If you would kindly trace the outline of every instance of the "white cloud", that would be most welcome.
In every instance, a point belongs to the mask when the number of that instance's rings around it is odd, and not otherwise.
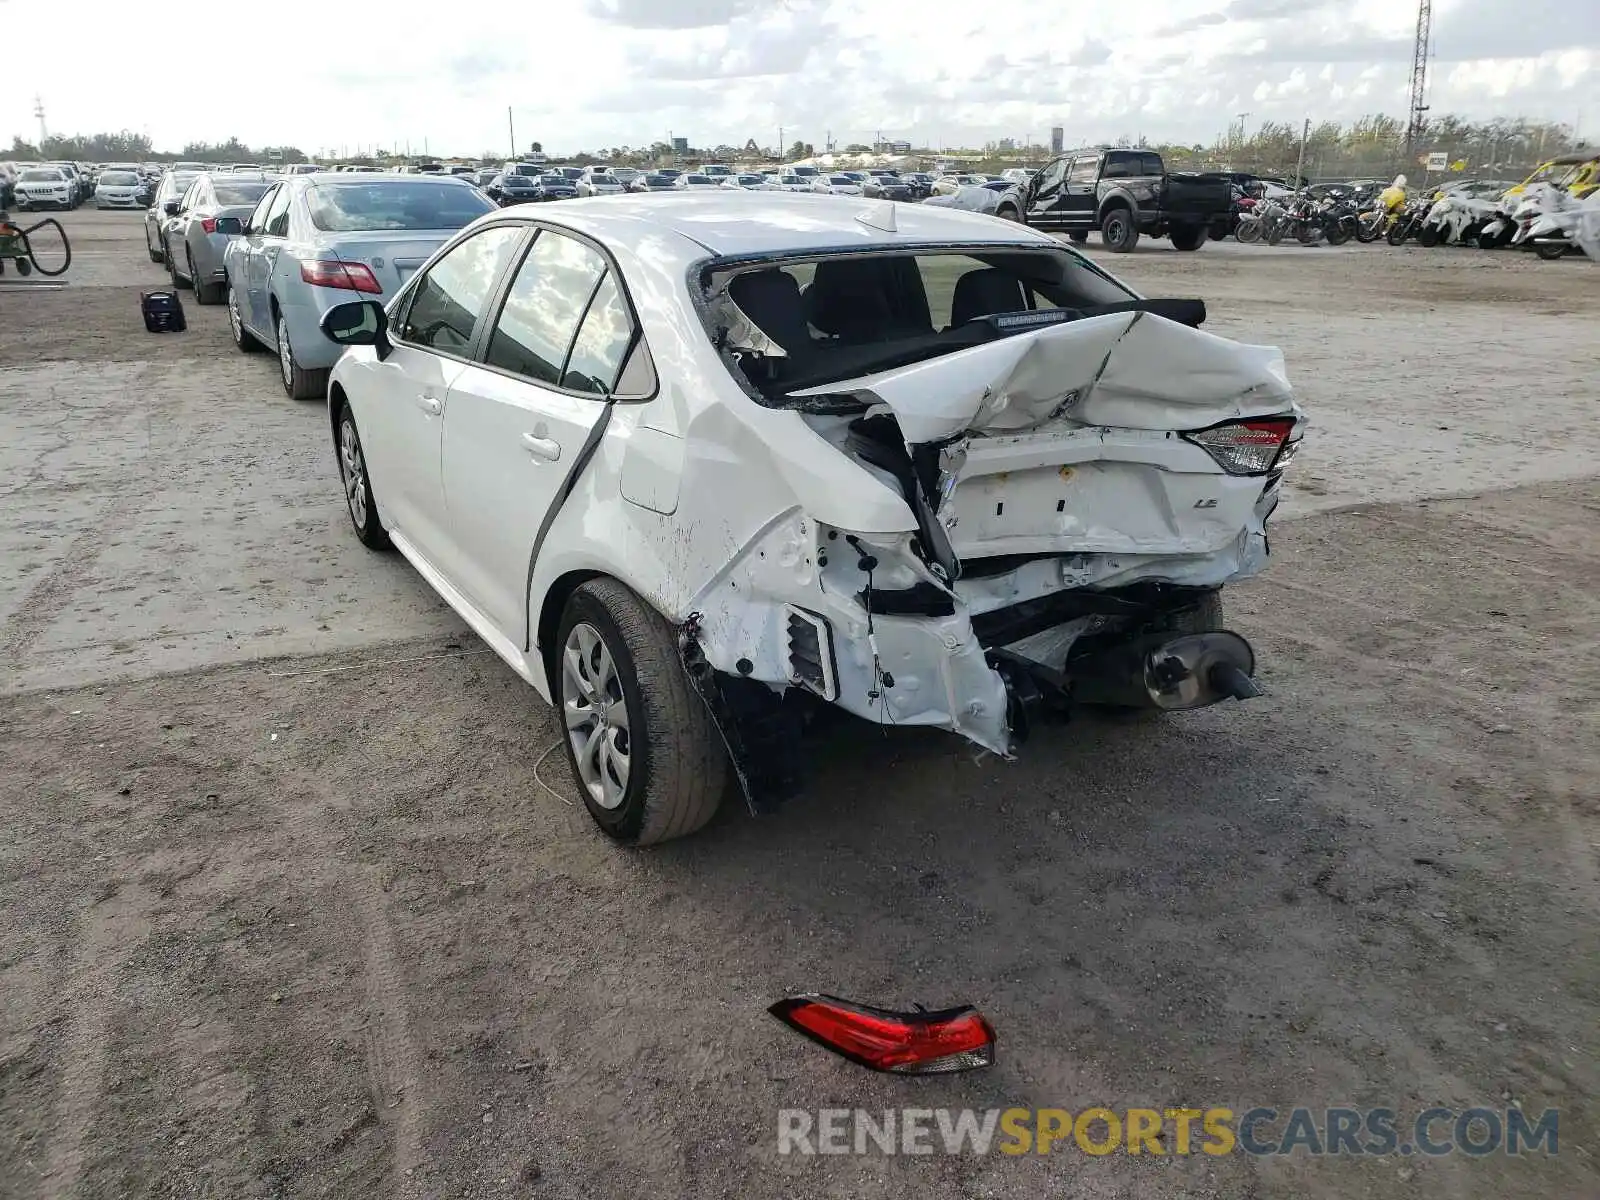
[[[1020,136],[1043,140],[1050,124],[1067,123],[1069,140],[1093,141],[1141,132],[1156,139],[1207,141],[1240,110],[1256,121],[1349,120],[1372,108],[1403,109],[1413,16],[1377,0],[1172,0],[1155,26],[1115,33],[1099,0],[976,8],[953,0],[928,0],[913,8],[888,0],[550,0],[536,6],[486,0],[467,11],[429,0],[388,0],[376,7],[278,0],[269,38],[235,16],[158,22],[138,6],[98,6],[75,34],[70,81],[46,54],[14,54],[0,74],[0,143],[36,136],[33,96],[42,95],[54,131],[89,133],[122,126],[146,133],[167,150],[190,140],[294,143],[311,152],[377,145],[464,154],[509,150],[506,109],[513,107],[519,145],[538,139],[554,150],[653,142],[675,133],[697,144],[791,141],[864,141],[877,132],[936,145]],[[1575,119],[1600,76],[1600,6],[1589,0],[1440,0],[1430,104],[1434,112]]]

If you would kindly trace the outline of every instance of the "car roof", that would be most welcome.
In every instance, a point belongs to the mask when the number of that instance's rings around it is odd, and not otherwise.
[[[486,219],[514,217],[565,226],[606,243],[632,243],[648,232],[671,232],[691,245],[679,245],[686,261],[702,257],[693,247],[727,258],[763,254],[797,254],[862,247],[882,248],[945,243],[1056,246],[1054,238],[1012,222],[1002,222],[989,216],[952,209],[893,204],[894,233],[857,221],[857,215],[882,212],[880,206],[894,202],[847,200],[820,193],[751,192],[720,189],[699,192],[681,191],[668,195],[638,194],[563,202],[558,213],[488,214]]]

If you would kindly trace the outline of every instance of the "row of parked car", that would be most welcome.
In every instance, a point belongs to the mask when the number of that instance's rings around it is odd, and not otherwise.
[[[743,172],[727,164],[707,164],[693,169],[663,168],[650,170],[600,165],[585,167],[508,162],[502,168],[475,173],[474,180],[492,200],[503,206],[590,196],[680,190],[730,189],[828,193],[905,201],[923,200],[935,192],[936,177],[925,172],[902,173],[889,169],[826,171],[814,166],[775,167]]]

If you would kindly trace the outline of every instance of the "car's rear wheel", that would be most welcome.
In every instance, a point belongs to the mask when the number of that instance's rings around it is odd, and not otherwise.
[[[350,405],[346,402],[340,406],[338,425],[338,460],[341,479],[347,499],[347,506],[357,538],[370,549],[380,551],[389,549],[392,543],[380,522],[357,426]]]
[[[238,294],[230,281],[226,286],[226,301],[230,330],[236,348],[245,353],[254,353],[263,349],[262,344],[244,327]]]
[[[146,231],[146,239],[147,253],[152,263],[164,263],[164,258],[161,252],[150,244],[148,225]]]
[[[276,322],[276,334],[281,380],[287,394],[293,399],[300,400],[322,398],[326,393],[328,370],[308,370],[301,367],[295,358],[286,319],[279,313]]]
[[[1069,238],[1074,245],[1083,245],[1087,243],[1088,239],[1088,231],[1084,230],[1074,230],[1068,233]]]
[[[623,584],[602,577],[579,586],[568,601],[559,626],[553,694],[560,706],[564,745],[573,777],[590,815],[607,835],[628,845],[649,845],[693,833],[713,818],[727,785],[729,766],[725,748],[704,702],[695,692],[679,657],[676,630]]]
[[[196,268],[192,255],[186,251],[186,256],[189,278],[194,291],[197,303],[201,305],[214,305],[220,300],[217,285],[202,280]]]
[[[1101,222],[1101,233],[1103,244],[1110,250],[1120,253],[1131,252],[1135,247],[1139,238],[1139,232],[1130,211],[1125,207],[1119,205],[1108,210],[1104,215]]]
[[[182,278],[177,271],[169,246],[164,253],[164,261],[173,289],[180,289],[190,286],[189,281]]]
[[[1178,226],[1171,229],[1169,236],[1172,244],[1178,251],[1192,251],[1197,250],[1207,242],[1209,236],[1207,228],[1203,226]]]

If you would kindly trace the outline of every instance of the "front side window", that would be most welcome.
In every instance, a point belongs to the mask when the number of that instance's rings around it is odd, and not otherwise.
[[[264,232],[266,220],[266,215],[276,196],[277,189],[273,189],[265,193],[251,214],[246,223],[245,229],[247,233],[256,234]]]
[[[265,215],[263,232],[269,237],[287,237],[291,191],[288,186],[280,186],[277,191]]]
[[[580,322],[606,270],[605,260],[597,251],[576,239],[542,230],[517,272],[491,338],[485,360],[491,366],[552,386],[563,386],[564,368]]]
[[[472,343],[478,323],[496,283],[523,233],[517,226],[495,226],[472,235],[445,254],[417,284],[399,335],[406,342],[451,354],[464,354]]]

